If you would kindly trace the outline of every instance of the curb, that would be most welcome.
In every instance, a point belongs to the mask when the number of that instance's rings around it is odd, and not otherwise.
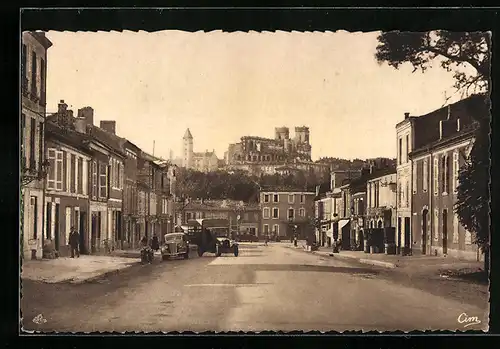
[[[365,259],[359,259],[359,262],[365,264],[383,267],[386,268],[392,269],[397,267],[397,265],[393,263],[375,260]]]
[[[393,269],[398,267],[398,265],[393,263],[375,260],[359,258],[350,256],[343,255],[339,253],[328,253],[328,255],[323,253],[318,253],[317,251],[313,251],[312,253],[319,256],[324,256],[324,257],[328,256],[339,259],[354,261],[364,264],[382,267],[390,269]]]
[[[76,281],[72,279],[65,281],[67,282],[68,281],[72,284],[83,284],[93,282],[109,276],[118,274],[122,271],[127,270],[133,267],[134,266],[139,265],[142,263],[139,261],[128,264],[126,267],[119,269],[111,270],[104,273],[86,279],[80,280],[76,280]]]

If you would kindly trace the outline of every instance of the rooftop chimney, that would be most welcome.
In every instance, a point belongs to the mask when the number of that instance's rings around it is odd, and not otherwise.
[[[409,112],[405,112],[404,114],[404,118],[407,119],[409,118],[410,114]]]
[[[88,106],[78,110],[77,117],[80,118],[84,118],[86,121],[87,125],[93,125],[94,117],[94,109]]]
[[[101,128],[108,132],[112,134],[116,134],[116,121],[112,120],[104,120],[100,122],[100,128]]]
[[[59,104],[58,105],[58,113],[60,113],[61,114],[66,112],[68,105],[63,101],[65,100],[60,100]]]

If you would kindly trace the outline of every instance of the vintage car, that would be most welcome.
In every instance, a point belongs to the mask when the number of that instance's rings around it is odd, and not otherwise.
[[[168,233],[170,234],[165,234],[164,239],[164,243],[161,249],[162,260],[167,260],[173,258],[182,257],[185,259],[189,259],[189,243],[187,235],[184,233]]]
[[[217,256],[221,256],[224,253],[231,253],[238,257],[239,251],[239,247],[237,242],[230,236],[229,229],[229,221],[226,219],[214,219],[210,218],[208,219],[198,219],[191,223],[192,229],[191,233],[193,241],[198,247],[198,254],[201,258],[205,252],[213,253]]]

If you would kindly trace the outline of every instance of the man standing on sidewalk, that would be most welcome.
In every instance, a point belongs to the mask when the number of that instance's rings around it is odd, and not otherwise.
[[[74,226],[72,227],[71,228],[69,238],[69,242],[71,250],[71,258],[74,258],[76,253],[77,259],[80,256],[78,247],[79,243],[79,233],[75,230]]]

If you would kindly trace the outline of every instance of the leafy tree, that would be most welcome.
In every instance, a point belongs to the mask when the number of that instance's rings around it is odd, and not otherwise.
[[[491,61],[491,32],[451,32],[439,30],[430,32],[392,32],[382,33],[378,38],[379,43],[375,56],[380,65],[385,62],[397,69],[404,63],[410,63],[414,68],[413,72],[419,70],[423,72],[436,64],[454,74],[456,90],[464,96],[473,93],[489,93]],[[455,209],[463,226],[474,234],[476,244],[486,253],[485,264],[487,270],[489,262],[489,202],[490,198],[488,189],[489,167],[489,149],[490,115],[474,115],[477,125],[474,144],[469,159],[461,170],[459,176],[458,199]]]

